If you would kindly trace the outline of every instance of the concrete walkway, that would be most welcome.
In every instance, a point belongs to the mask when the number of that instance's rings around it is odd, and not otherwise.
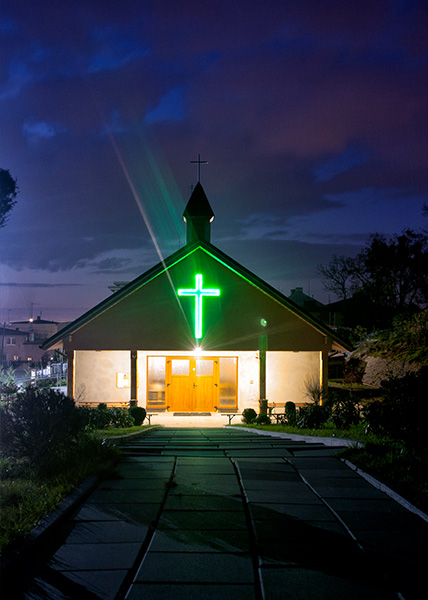
[[[264,436],[232,429],[204,429],[162,428],[124,443],[126,455],[118,468],[118,477],[100,485],[69,520],[40,557],[40,564],[33,558],[23,571],[31,576],[26,584],[24,575],[12,588],[9,598],[33,600],[120,600],[178,600],[263,600],[364,600],[421,599],[426,579],[428,523],[408,512],[334,457],[338,448]]]

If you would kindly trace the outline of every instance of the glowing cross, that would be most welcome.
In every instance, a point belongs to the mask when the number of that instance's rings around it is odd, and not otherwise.
[[[200,179],[200,165],[203,164],[208,164],[208,161],[201,161],[200,159],[200,155],[198,152],[198,159],[195,161],[189,161],[193,164],[197,164],[197,180],[199,183]]]
[[[203,313],[202,309],[203,305],[203,296],[220,296],[220,289],[203,289],[203,278],[201,274],[197,274],[195,277],[195,289],[178,289],[177,292],[179,296],[195,296],[195,338],[198,339],[202,338],[202,317]]]

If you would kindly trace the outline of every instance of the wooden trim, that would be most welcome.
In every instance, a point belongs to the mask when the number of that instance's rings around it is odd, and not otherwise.
[[[260,414],[266,414],[267,410],[266,389],[266,354],[268,347],[268,335],[263,335],[259,337],[259,396]]]
[[[322,350],[320,353],[320,387],[323,392],[321,400],[321,405],[325,399],[324,396],[327,392],[328,384],[328,351]]]
[[[75,399],[75,391],[74,387],[75,383],[75,350],[68,350],[67,353],[67,396],[71,398]]]
[[[138,405],[137,378],[137,350],[131,350],[130,353],[130,406]]]

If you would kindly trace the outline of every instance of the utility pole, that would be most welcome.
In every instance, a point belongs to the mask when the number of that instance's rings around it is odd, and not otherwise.
[[[2,367],[3,365],[3,358],[4,346],[4,342],[6,326],[6,322],[4,320],[3,329],[1,346],[0,363]]]

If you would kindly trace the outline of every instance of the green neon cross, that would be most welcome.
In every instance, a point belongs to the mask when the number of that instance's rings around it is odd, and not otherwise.
[[[203,296],[220,296],[220,289],[203,289],[203,279],[202,274],[197,274],[195,277],[195,289],[178,289],[177,292],[179,296],[195,296],[195,338],[198,339],[202,338],[202,334]]]

